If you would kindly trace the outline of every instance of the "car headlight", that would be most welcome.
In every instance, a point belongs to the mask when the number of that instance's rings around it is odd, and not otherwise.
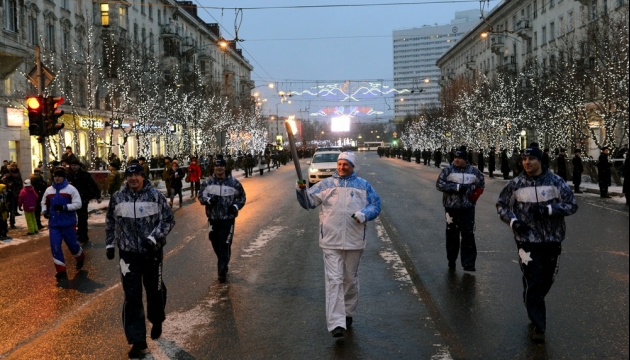
[[[315,168],[309,168],[309,172],[313,173],[321,171],[319,169]]]

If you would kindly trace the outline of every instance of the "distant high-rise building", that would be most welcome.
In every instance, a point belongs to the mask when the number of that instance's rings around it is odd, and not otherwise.
[[[439,102],[438,98],[440,90],[438,80],[441,73],[435,62],[448,50],[466,33],[479,23],[480,14],[479,10],[470,10],[455,13],[455,18],[447,25],[424,26],[416,28],[393,31],[393,61],[394,89],[409,89],[410,93],[395,94],[395,120],[402,120],[407,114],[416,114],[427,104]]]

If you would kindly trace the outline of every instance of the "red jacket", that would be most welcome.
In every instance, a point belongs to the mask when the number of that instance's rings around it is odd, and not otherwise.
[[[18,201],[18,207],[23,209],[23,211],[28,212],[34,212],[36,209],[38,198],[38,196],[33,186],[26,186],[22,188],[19,194]]]
[[[188,168],[188,173],[189,181],[192,182],[196,182],[200,181],[201,177],[201,169],[199,165],[195,162],[196,163],[191,163]]]

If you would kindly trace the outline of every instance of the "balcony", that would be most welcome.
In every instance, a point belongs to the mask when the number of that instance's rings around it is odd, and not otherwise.
[[[179,32],[179,28],[176,23],[172,22],[172,23],[162,25],[161,27],[160,36],[163,37],[180,37]]]
[[[190,37],[186,37],[182,42],[182,52],[186,53],[187,52],[192,52],[196,50],[193,39]]]
[[[505,37],[507,37],[503,34],[493,34],[491,40],[491,51],[494,53],[498,55],[503,55],[505,42]]]
[[[527,19],[521,19],[517,21],[515,31],[514,31],[518,36],[527,41],[532,39],[532,28],[529,20]]]

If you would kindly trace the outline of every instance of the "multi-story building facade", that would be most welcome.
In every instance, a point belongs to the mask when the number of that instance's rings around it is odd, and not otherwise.
[[[159,60],[161,70],[170,75],[177,68],[184,86],[192,73],[205,85],[214,89],[215,93],[237,102],[249,99],[254,83],[250,76],[253,68],[236,46],[236,41],[223,40],[218,24],[204,22],[197,14],[197,7],[190,1],[158,0],[141,0],[132,2],[103,0],[98,2],[82,0],[34,0],[27,2],[16,0],[0,0],[0,126],[0,152],[2,158],[17,161],[21,170],[27,175],[42,159],[41,147],[34,137],[29,136],[27,116],[24,105],[26,96],[37,94],[37,89],[26,77],[35,66],[35,47],[39,46],[44,59],[42,63],[51,70],[55,78],[46,90],[47,94],[62,95],[72,88],[73,102],[61,107],[66,113],[62,118],[66,128],[60,132],[60,141],[52,142],[52,155],[58,157],[64,145],[74,146],[74,152],[88,161],[91,155],[105,158],[110,151],[116,154],[123,149],[127,155],[137,156],[138,142],[133,132],[126,139],[124,149],[110,144],[122,144],[124,127],[134,126],[134,118],[122,119],[121,126],[113,131],[107,126],[116,123],[110,108],[115,101],[108,92],[105,82],[116,76],[116,70],[125,58],[119,55],[131,50]],[[154,136],[151,141],[152,155],[166,154],[167,137],[178,137],[177,126],[172,134]],[[96,149],[90,149],[90,130],[96,133]]]
[[[393,60],[394,88],[400,90],[405,88],[411,91],[395,94],[395,120],[402,120],[407,114],[417,114],[426,104],[437,104],[440,88],[437,82],[441,74],[436,62],[444,53],[455,45],[459,39],[463,36],[479,22],[479,10],[471,10],[467,11],[456,12],[455,17],[449,25],[431,26],[393,31]]]
[[[440,84],[445,86],[452,80],[462,77],[473,79],[479,74],[484,74],[491,78],[501,70],[516,75],[526,66],[536,62],[542,69],[549,68],[563,57],[561,44],[571,41],[576,42],[584,35],[585,27],[589,22],[596,21],[600,15],[612,13],[628,4],[626,0],[525,0],[523,1],[503,1],[484,16],[484,20],[479,22],[474,28],[460,39],[457,44],[440,57],[437,63],[441,73]],[[535,139],[533,129],[523,129],[523,144],[528,143],[530,139]],[[597,148],[592,142],[587,145],[591,150]],[[591,151],[591,155],[597,156],[599,150]],[[583,45],[574,43],[576,49]]]

